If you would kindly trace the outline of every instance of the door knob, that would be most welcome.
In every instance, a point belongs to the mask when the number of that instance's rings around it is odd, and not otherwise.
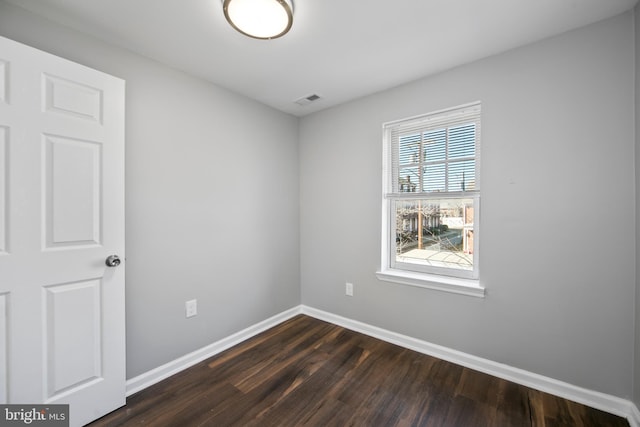
[[[118,255],[111,255],[106,258],[105,263],[108,267],[116,267],[120,265],[121,261]]]

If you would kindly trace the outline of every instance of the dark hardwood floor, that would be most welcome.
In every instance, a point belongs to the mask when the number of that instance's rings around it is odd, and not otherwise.
[[[92,423],[90,427],[113,426],[326,426],[497,426],[630,426],[625,419],[366,336],[304,315],[300,315],[128,398],[126,406]]]

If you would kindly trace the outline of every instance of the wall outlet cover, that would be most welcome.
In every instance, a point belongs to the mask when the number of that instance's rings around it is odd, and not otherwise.
[[[195,300],[190,300],[185,302],[185,306],[186,316],[187,318],[192,317],[197,315],[197,300],[193,299]]]

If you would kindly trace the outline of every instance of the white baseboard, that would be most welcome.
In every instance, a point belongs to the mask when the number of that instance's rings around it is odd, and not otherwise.
[[[614,396],[576,386],[571,384],[479,357],[417,339],[310,307],[301,304],[209,345],[129,380],[126,385],[126,394],[129,396],[248,339],[299,314],[304,314],[325,321],[416,351],[503,379],[570,400],[626,418],[631,427],[640,427],[640,412],[633,402]]]
[[[301,313],[301,306],[297,306],[247,328],[207,346],[172,361],[145,373],[126,381],[126,395],[129,396],[194,365],[242,342]]]
[[[425,354],[500,378],[573,401],[610,413],[626,418],[629,422],[631,427],[640,427],[640,413],[635,405],[630,401],[614,396],[583,388],[554,379],[448,348],[400,334],[310,307],[303,305],[301,310],[303,314],[322,320]]]

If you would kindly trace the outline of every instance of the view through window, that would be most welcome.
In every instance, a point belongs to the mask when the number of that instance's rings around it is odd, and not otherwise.
[[[469,105],[385,125],[386,174],[385,203],[387,214],[386,234],[388,253],[388,268],[448,275],[466,278],[477,278],[477,271],[479,191],[480,103]]]

